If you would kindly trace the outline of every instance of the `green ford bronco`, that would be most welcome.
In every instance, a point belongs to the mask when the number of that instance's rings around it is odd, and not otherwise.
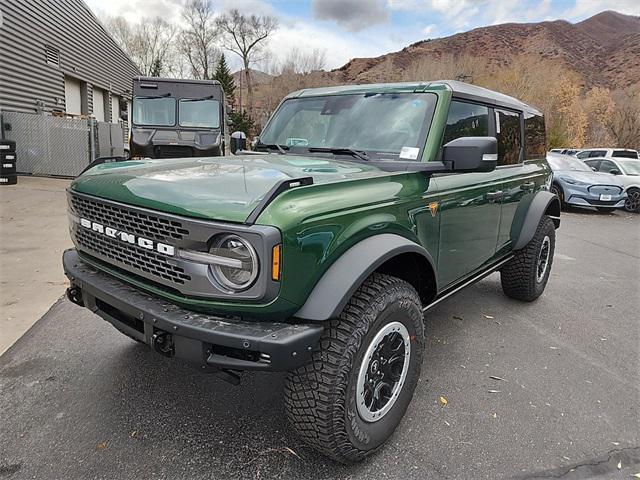
[[[287,371],[284,390],[286,410],[291,424],[307,443],[342,463],[360,460],[382,446],[397,427],[410,402],[419,377],[425,347],[423,313],[438,302],[498,270],[505,295],[524,301],[534,301],[545,289],[552,263],[561,204],[549,190],[552,174],[547,164],[543,115],[535,109],[511,97],[455,81],[333,87],[298,91],[286,97],[268,122],[253,150],[227,157],[129,161],[96,165],[77,178],[68,189],[70,232],[76,248],[63,253],[64,270],[70,281],[67,298],[101,316],[123,333],[167,356],[183,359],[237,384],[239,370]]]

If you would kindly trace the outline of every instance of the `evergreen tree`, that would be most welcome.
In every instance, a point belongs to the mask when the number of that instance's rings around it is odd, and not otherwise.
[[[220,57],[214,76],[215,80],[219,81],[224,91],[227,98],[227,103],[233,105],[235,100],[235,84],[233,76],[230,71],[226,62],[224,54],[223,53]]]
[[[232,124],[231,131],[241,131],[245,133],[249,137],[255,129],[255,122],[246,111],[236,111],[229,114]]]
[[[161,59],[160,58],[156,58],[153,63],[150,73],[150,76],[155,77],[160,77],[162,73],[163,68]]]

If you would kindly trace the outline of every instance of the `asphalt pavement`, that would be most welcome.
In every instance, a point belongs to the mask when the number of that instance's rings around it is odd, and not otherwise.
[[[307,448],[286,424],[281,393],[284,374],[246,373],[238,388],[174,360],[167,359],[121,335],[106,322],[62,299],[0,358],[0,478],[20,479],[261,478],[321,479],[327,478],[378,479],[631,478],[640,468],[640,216],[620,212],[612,215],[576,211],[564,214],[551,277],[544,296],[528,305],[504,297],[496,274],[430,310],[426,318],[428,341],[422,376],[407,415],[387,446],[372,458],[353,466],[338,465]]]

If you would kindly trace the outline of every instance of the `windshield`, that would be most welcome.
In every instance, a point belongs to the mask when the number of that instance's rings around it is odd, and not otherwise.
[[[428,130],[436,103],[436,95],[427,93],[369,93],[359,94],[287,99],[281,106],[260,136],[260,144],[294,147],[338,149],[351,149],[367,152],[367,154],[387,154],[398,155],[402,159],[417,160]]]
[[[179,102],[179,120],[180,126],[187,127],[218,128],[220,125],[220,104],[217,100],[209,99],[181,99]]]
[[[175,125],[175,99],[171,97],[159,97],[134,97],[133,102],[133,124],[140,125],[171,126]]]
[[[569,170],[574,171],[585,171],[592,172],[592,169],[581,160],[575,158],[564,156],[556,156],[548,155],[547,158],[549,164],[554,171],[565,171]]]
[[[636,160],[618,160],[617,162],[625,174],[630,175],[640,175],[640,161]]]

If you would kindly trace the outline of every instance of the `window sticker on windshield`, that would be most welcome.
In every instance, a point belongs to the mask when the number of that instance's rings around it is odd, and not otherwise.
[[[307,139],[301,138],[287,138],[286,141],[286,146],[308,146],[309,143]]]
[[[419,152],[419,148],[413,147],[406,147],[406,146],[401,149],[400,153],[399,158],[404,159],[416,160],[418,157]]]

